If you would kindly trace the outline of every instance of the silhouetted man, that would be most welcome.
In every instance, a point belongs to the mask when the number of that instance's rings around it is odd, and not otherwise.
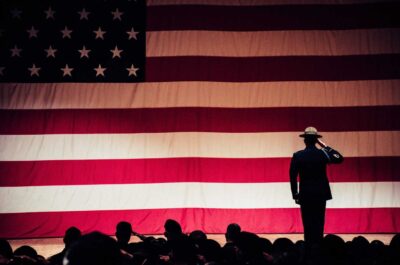
[[[188,237],[184,234],[183,234],[181,226],[177,221],[171,219],[167,219],[164,225],[165,233],[164,231],[164,235],[168,241],[175,240],[179,240],[183,238],[187,238]]]
[[[122,221],[117,224],[116,229],[115,235],[117,239],[117,244],[119,248],[125,251],[128,251],[128,244],[130,240],[132,232],[132,227],[130,223],[125,221]]]
[[[307,127],[304,132],[300,137],[303,137],[306,148],[293,154],[290,166],[290,176],[291,190],[293,198],[300,205],[304,231],[304,237],[306,245],[308,249],[312,246],[320,243],[323,238],[325,215],[326,201],[332,199],[332,196],[326,172],[326,165],[332,163],[341,163],[343,159],[342,155],[318,139],[322,137],[314,127]],[[300,179],[300,186],[298,191],[297,180],[298,175]],[[323,148],[317,149],[316,144]]]
[[[234,223],[232,223],[228,225],[225,235],[225,237],[227,244],[235,245],[233,244],[236,243],[236,242],[241,232],[241,228],[238,224]]]
[[[78,240],[79,240],[81,236],[81,232],[78,228],[74,227],[71,227],[66,230],[63,240],[65,247],[61,252],[54,255],[49,258],[49,263],[52,265],[62,265],[63,263],[63,259],[67,251],[71,246],[74,243]]]

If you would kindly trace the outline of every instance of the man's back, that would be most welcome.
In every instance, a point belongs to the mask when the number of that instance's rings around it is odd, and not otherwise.
[[[343,156],[337,151],[326,145],[315,138],[309,138],[305,138],[306,148],[295,153],[293,155],[290,166],[290,180],[292,193],[294,199],[305,202],[307,201],[324,200],[328,200],[332,199],[332,196],[326,171],[326,165],[331,163],[338,164],[343,161]],[[300,177],[300,186],[298,191],[297,182],[297,177]],[[314,143],[319,143],[322,148],[318,149]]]
[[[296,182],[296,176],[299,175],[300,181],[300,200],[313,200],[318,199],[327,200],[332,199],[331,191],[329,185],[328,179],[326,173],[326,165],[330,162],[327,156],[322,150],[317,148],[314,146],[299,151],[294,154],[291,167],[291,179],[294,178]]]

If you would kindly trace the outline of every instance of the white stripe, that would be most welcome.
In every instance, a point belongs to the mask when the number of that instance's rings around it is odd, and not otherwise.
[[[161,184],[85,185],[71,186],[47,186],[25,187],[0,187],[0,213],[45,212],[70,211],[146,209],[189,208],[214,208],[237,209],[272,208],[294,208],[298,207],[292,200],[289,183],[228,183],[165,183]],[[328,203],[327,208],[355,208],[400,207],[400,182],[366,182],[362,183],[331,183],[334,199]]]
[[[73,109],[144,108],[181,107],[216,107],[239,108],[276,107],[324,107],[400,105],[400,80],[369,80],[367,81],[345,81],[341,82],[331,81],[260,82],[240,83],[216,82],[172,82],[150,83],[45,83],[0,83],[0,109]]]
[[[156,31],[146,33],[146,56],[150,57],[171,56],[211,56],[234,57],[254,57],[277,56],[330,56],[353,55],[390,54],[400,52],[400,29],[395,28],[391,29],[370,29],[342,30],[274,31],[239,32],[227,31]]]
[[[179,157],[206,157],[231,158],[291,157],[294,151],[305,148],[297,132],[253,133],[215,133],[193,132],[178,132],[174,133],[117,134],[83,134],[53,135],[0,135],[0,161],[62,160],[99,159],[168,158]],[[385,156],[400,156],[400,131],[368,131],[366,132],[336,132],[322,133],[326,142],[338,150],[346,157]]]
[[[242,6],[247,6],[286,5],[307,5],[316,4],[320,5],[335,4],[353,4],[372,3],[376,3],[383,2],[380,0],[145,0],[148,6],[173,5],[219,5]]]

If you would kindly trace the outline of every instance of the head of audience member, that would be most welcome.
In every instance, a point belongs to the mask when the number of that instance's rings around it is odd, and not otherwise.
[[[263,249],[261,250],[265,253],[271,254],[272,252],[272,244],[270,240],[266,238],[261,238],[261,237],[259,239],[261,248]]]
[[[86,235],[82,236],[79,240],[75,242],[67,252],[64,258],[63,264],[66,265],[122,265],[122,258],[121,253],[116,241],[112,238],[99,232],[93,232]]]
[[[202,242],[206,240],[207,240],[207,236],[203,231],[199,230],[193,230],[189,235],[189,239],[197,246]]]
[[[199,256],[199,260],[203,262],[204,264],[208,264],[214,262],[218,263],[221,262],[222,258],[222,249],[220,245],[217,241],[209,239],[206,239],[199,242],[198,252]]]
[[[130,223],[125,221],[122,221],[117,224],[116,229],[115,235],[117,239],[118,244],[120,248],[126,248],[130,240],[132,233],[132,227]]]
[[[378,240],[374,240],[370,243],[370,247],[371,257],[374,262],[372,263],[376,264],[380,264],[382,259],[384,255],[386,250],[386,246],[385,245],[382,241]]]
[[[305,242],[304,240],[297,240],[295,243],[295,250],[297,253],[299,260],[303,261],[305,258],[306,247]]]
[[[288,238],[279,238],[275,240],[273,244],[273,253],[281,253],[288,252],[292,250],[294,246],[294,243]]]
[[[396,234],[395,234],[392,239],[389,245],[391,249],[392,247],[394,250],[399,252],[400,254],[400,233]]]
[[[235,243],[239,237],[239,236],[241,232],[241,228],[238,224],[234,223],[232,223],[228,225],[226,230],[225,237],[227,243]]]
[[[361,236],[357,236],[353,238],[351,242],[351,251],[361,255],[363,255],[369,252],[369,248],[370,246],[368,241],[365,237]]]
[[[168,241],[175,240],[179,239],[183,237],[182,229],[179,223],[176,221],[172,219],[167,219],[164,225],[165,232],[164,233],[164,234]]]
[[[322,244],[323,250],[326,254],[331,255],[336,257],[340,256],[344,256],[346,253],[346,245],[344,240],[340,237],[336,235],[332,234],[329,234],[324,237]]]
[[[13,252],[11,246],[8,241],[4,239],[0,239],[0,264],[7,264],[9,261],[13,256]]]
[[[261,242],[259,236],[253,233],[242,231],[239,235],[236,241],[236,245],[238,249],[238,259],[240,263],[249,264],[255,264],[260,262],[263,258],[263,254]]]
[[[354,237],[348,246],[349,259],[350,259],[352,263],[362,263],[369,262],[371,259],[370,255],[371,255],[369,242],[368,241],[365,237],[361,236],[356,236],[358,237]]]
[[[38,255],[35,249],[30,246],[26,245],[25,245],[18,248],[14,251],[14,256],[10,263],[8,264],[15,265],[32,265],[41,264],[37,259]]]
[[[392,264],[400,264],[400,234],[396,234],[392,239],[389,245],[388,250],[388,254],[387,252],[390,261],[394,263]]]
[[[294,264],[299,258],[299,253],[295,247],[295,245],[290,239],[286,238],[279,238],[274,241],[272,248],[272,254],[274,258],[274,262],[280,264]]]
[[[63,242],[64,242],[66,248],[68,248],[82,236],[81,231],[77,228],[73,226],[67,229],[63,238]]]
[[[30,246],[26,245],[24,245],[18,248],[14,251],[14,256],[24,257],[28,257],[34,259],[36,259],[38,254],[36,250]]]
[[[347,253],[346,248],[346,244],[344,240],[340,237],[336,235],[330,234],[329,234],[324,237],[322,242],[321,249],[319,249],[319,259],[324,261],[325,264],[341,264],[345,261]]]

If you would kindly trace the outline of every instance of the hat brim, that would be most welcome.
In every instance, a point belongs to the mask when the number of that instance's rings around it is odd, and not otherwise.
[[[300,133],[299,137],[306,138],[306,137],[315,138],[321,138],[322,136],[323,135],[315,134],[303,134],[305,133],[301,134]]]

